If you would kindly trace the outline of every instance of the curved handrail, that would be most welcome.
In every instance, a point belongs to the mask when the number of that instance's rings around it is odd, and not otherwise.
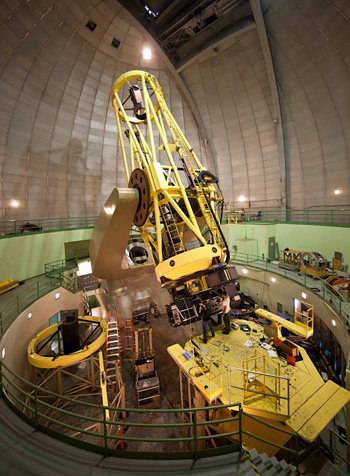
[[[254,209],[236,210],[233,204],[227,202],[222,223],[228,223],[228,214],[235,210],[239,221],[283,223],[300,224],[300,223],[333,226],[350,227],[350,209],[295,209],[284,210],[278,209],[268,209],[262,210]],[[9,238],[15,236],[23,236],[23,234],[36,233],[41,233],[53,231],[62,231],[72,229],[93,228],[97,219],[97,215],[90,217],[73,217],[51,218],[35,218],[19,220],[8,220],[0,221],[0,238]]]
[[[285,278],[303,286],[313,292],[327,302],[338,315],[343,325],[350,326],[350,305],[338,291],[319,277],[311,277],[305,273],[297,270],[293,271],[288,269],[279,267],[278,265],[264,258],[258,256],[241,253],[236,252],[231,258],[230,263],[250,267],[262,271],[266,271]]]
[[[241,403],[234,403],[218,405],[207,407],[171,409],[152,409],[152,414],[176,415],[181,422],[161,423],[126,421],[122,418],[115,420],[107,420],[106,415],[107,411],[120,415],[127,413],[149,414],[151,409],[126,408],[99,405],[88,402],[78,401],[73,398],[60,395],[36,385],[14,372],[0,360],[0,394],[7,399],[8,403],[30,423],[38,429],[46,431],[58,439],[63,439],[74,445],[98,452],[103,448],[105,455],[110,455],[133,458],[140,458],[140,453],[121,449],[113,449],[115,443],[122,442],[173,443],[173,452],[155,451],[141,451],[142,456],[149,458],[166,459],[171,458],[176,452],[176,459],[207,457],[242,450],[243,435],[247,435],[272,446],[285,449],[298,460],[305,450],[300,451],[282,446],[276,443],[244,430],[242,426],[242,417],[246,416],[255,420],[266,426],[282,433],[300,438],[292,432],[272,425],[243,411]],[[171,434],[164,437],[158,437],[128,436],[119,431],[121,427],[146,429],[148,434],[157,429],[179,429],[188,430],[189,436],[175,437]],[[216,426],[220,424],[227,424],[237,422],[238,429],[229,432],[227,427],[220,432],[205,435],[199,431],[201,427],[208,425]],[[198,443],[217,439],[235,437],[236,444],[231,440],[227,445],[204,450],[198,449]],[[90,443],[87,445],[84,441],[61,433],[65,431],[77,432],[83,437],[89,438],[94,437],[104,442],[99,445]],[[215,410],[233,409],[230,417],[222,417],[215,418]],[[82,410],[71,411],[65,408],[68,403],[74,403],[76,407],[81,406]],[[198,412],[208,412],[213,411],[211,418],[208,414],[204,420],[198,417]],[[100,418],[92,416],[86,414],[88,410],[99,410]],[[50,397],[60,401],[60,405],[51,404],[44,397]],[[192,449],[183,450],[178,444],[192,445]],[[68,416],[71,423],[62,421],[62,416]],[[91,431],[92,423],[97,425],[97,431]],[[48,428],[48,423],[54,423],[56,429]],[[90,427],[83,429],[84,423],[88,423]],[[115,428],[115,434],[111,434],[111,428]],[[183,417],[184,413],[188,416],[187,421]],[[58,418],[53,418],[54,414],[58,414]],[[57,425],[62,431],[57,430]]]

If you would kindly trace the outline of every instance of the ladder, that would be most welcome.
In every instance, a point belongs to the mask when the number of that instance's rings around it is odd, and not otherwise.
[[[108,310],[108,324],[107,329],[106,352],[106,366],[105,371],[106,373],[107,385],[112,386],[117,385],[117,374],[119,373],[121,379],[122,377],[122,353],[121,338],[118,318],[116,309],[114,312],[114,316],[111,316],[111,312],[112,311]]]
[[[122,348],[123,352],[124,358],[126,358],[127,352],[129,350],[131,354],[131,358],[125,359],[131,362],[134,364],[135,342],[135,332],[134,325],[132,319],[126,319],[124,323],[123,342]]]
[[[204,218],[212,234],[215,243],[217,243],[222,249],[226,250],[226,245],[224,241],[219,228],[214,217],[214,212],[209,205],[201,185],[198,180],[197,170],[195,170],[191,164],[193,157],[188,156],[187,150],[184,149],[181,138],[173,126],[171,121],[165,113],[165,117],[171,134],[177,151],[178,151],[179,155],[184,167],[187,171],[188,179],[190,182],[190,186],[195,194]],[[189,150],[190,156],[192,155],[193,151]]]
[[[83,293],[83,299],[84,311],[84,315],[91,315],[92,312],[91,309],[89,298],[87,294],[86,288],[84,286]]]
[[[173,250],[174,254],[177,254],[184,251],[184,246],[181,238],[179,232],[174,215],[173,215],[170,204],[160,206],[160,210],[164,226],[167,233],[168,238]]]

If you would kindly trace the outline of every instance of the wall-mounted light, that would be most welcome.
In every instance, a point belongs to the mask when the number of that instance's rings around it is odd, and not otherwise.
[[[11,202],[11,206],[15,208],[19,207],[20,204],[19,203],[17,200],[12,200]]]
[[[238,199],[239,202],[245,202],[246,199],[244,195],[241,195]]]
[[[142,53],[143,59],[150,60],[152,56],[152,53],[150,49],[146,47],[147,48],[144,48]]]
[[[335,195],[340,195],[341,194],[341,190],[339,189],[335,189],[334,192]]]
[[[301,295],[303,299],[306,299],[307,297],[306,293],[304,292],[302,292]]]
[[[29,320],[32,316],[32,312],[29,312],[28,314],[28,318]]]
[[[333,318],[332,320],[332,324],[335,328],[336,324],[336,322]]]
[[[2,355],[2,359],[6,358],[5,357],[6,351],[5,347],[3,347],[1,355]]]
[[[58,292],[55,294],[55,298],[56,300],[60,298],[60,292]]]
[[[248,270],[244,268],[243,267],[242,273],[246,275],[247,273],[248,275]]]
[[[271,280],[271,282],[275,283],[276,282],[276,278],[272,277]]]

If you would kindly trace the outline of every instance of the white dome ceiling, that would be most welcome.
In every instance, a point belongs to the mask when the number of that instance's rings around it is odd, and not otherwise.
[[[91,1],[85,0],[3,0],[0,5],[1,69],[0,202],[3,219],[96,215],[114,186],[125,184],[114,113],[110,103],[110,89],[118,76],[131,69],[143,69],[155,74],[161,85],[170,108],[201,159],[218,174],[226,201],[234,202],[243,194],[254,208],[278,208],[285,193],[288,207],[301,207],[349,205],[350,162],[349,155],[350,129],[350,3],[346,0],[263,0],[262,7],[267,35],[270,46],[282,117],[275,117],[271,79],[260,37],[261,25],[255,23],[247,1],[234,2],[236,9],[224,14],[223,0],[219,4],[218,22],[200,32],[185,44],[170,53],[179,57],[171,63],[162,50],[164,37],[157,36],[150,20],[149,34],[133,15],[114,0]],[[142,49],[148,45],[154,53],[150,61],[142,60]],[[86,25],[90,19],[97,25],[93,32]],[[110,45],[114,37],[121,43],[117,49]],[[283,135],[283,155],[278,136],[278,129]],[[19,207],[12,208],[11,200],[19,201]],[[336,197],[333,192],[337,187],[342,193]],[[189,31],[187,22],[182,30]],[[181,67],[177,73],[173,65]]]

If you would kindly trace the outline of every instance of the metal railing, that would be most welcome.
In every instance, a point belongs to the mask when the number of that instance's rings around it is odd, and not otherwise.
[[[46,432],[59,439],[63,439],[74,445],[107,455],[112,455],[133,458],[177,459],[207,457],[243,450],[243,434],[257,440],[286,451],[295,458],[295,464],[299,463],[307,449],[299,450],[300,438],[293,432],[277,427],[243,411],[240,403],[234,403],[196,408],[168,409],[151,409],[122,408],[98,405],[59,395],[36,385],[15,373],[0,360],[0,392],[14,410],[37,429]],[[289,448],[244,430],[242,424],[243,415],[277,431],[297,438],[296,449]],[[119,415],[147,414],[168,416],[177,421],[166,423],[134,422],[127,418],[107,420],[107,412]],[[148,443],[155,450],[139,452],[127,450],[123,444],[130,442]],[[159,444],[172,442],[172,451],[162,451]],[[160,437],[142,436],[142,430],[146,430],[146,435],[156,435],[159,430],[163,436],[167,428],[170,434]],[[225,416],[218,412],[218,418],[215,418],[216,411],[227,409],[233,412]],[[140,432],[141,436],[128,436],[133,428]],[[206,434],[203,428],[209,426],[217,430]],[[182,430],[183,436],[173,436],[176,430]],[[212,448],[203,449],[203,445],[211,441]],[[88,442],[83,439],[96,438],[96,443]],[[220,447],[212,443],[221,438]],[[218,424],[224,424],[223,431],[218,430]],[[73,404],[75,410],[66,410]],[[115,447],[117,443],[122,443],[117,450]],[[128,429],[126,434],[119,428]],[[59,405],[49,402],[60,401]],[[100,417],[90,416],[97,413]],[[232,432],[228,430],[231,423]],[[90,429],[95,426],[96,432]]]
[[[251,221],[256,222],[269,222],[292,223],[299,223],[324,225],[350,227],[350,209],[295,209],[284,210],[278,209],[255,210],[250,209],[238,210],[227,203],[224,212],[223,219],[223,223],[227,223],[230,220],[228,214],[232,213],[236,211],[238,220],[241,222]]]
[[[343,437],[335,431],[333,429],[329,428],[329,439],[330,443],[329,444],[329,448],[332,454],[333,454],[338,458],[339,458],[348,465],[350,465],[350,461],[343,457],[340,452],[336,447],[334,443],[334,440],[333,435],[337,438],[339,438],[339,441],[346,445],[348,446],[346,447],[350,447],[350,443]]]
[[[256,269],[266,271],[285,278],[305,287],[320,297],[330,305],[332,309],[336,312],[344,326],[350,326],[350,303],[336,290],[325,281],[315,276],[311,277],[305,273],[295,270],[295,271],[279,267],[278,263],[270,261],[259,256],[236,252],[232,253],[230,263],[243,265]]]
[[[2,336],[18,316],[21,313],[32,304],[39,299],[55,289],[62,286],[62,281],[56,281],[55,283],[43,280],[32,284],[7,303],[0,311],[0,337]]]
[[[43,279],[27,287],[15,297],[8,302],[0,311],[0,339],[6,331],[18,316],[20,314],[32,304],[36,301],[57,288],[62,287],[73,293],[78,292],[77,280],[76,278],[70,279],[62,275],[48,280]]]
[[[0,222],[0,238],[6,238],[31,233],[40,233],[54,231],[60,231],[72,229],[93,228],[98,217],[68,217],[66,218],[45,218],[25,220],[9,220]]]
[[[268,209],[264,210],[246,209],[244,210],[237,210],[237,216],[239,221],[243,222],[250,221],[313,224],[350,227],[350,209],[308,209],[294,210]],[[9,220],[0,222],[0,239],[31,233],[40,233],[54,231],[60,231],[72,229],[93,228],[97,220],[97,216],[92,217],[75,217],[53,218],[43,218],[24,220]],[[231,203],[226,203],[226,207],[224,211],[222,223],[228,223],[228,214],[236,210]]]
[[[59,275],[65,271],[67,271],[71,269],[77,268],[77,263],[76,259],[67,260],[65,259],[60,259],[62,260],[58,260],[48,263],[44,264],[45,276],[49,278],[55,277]]]

